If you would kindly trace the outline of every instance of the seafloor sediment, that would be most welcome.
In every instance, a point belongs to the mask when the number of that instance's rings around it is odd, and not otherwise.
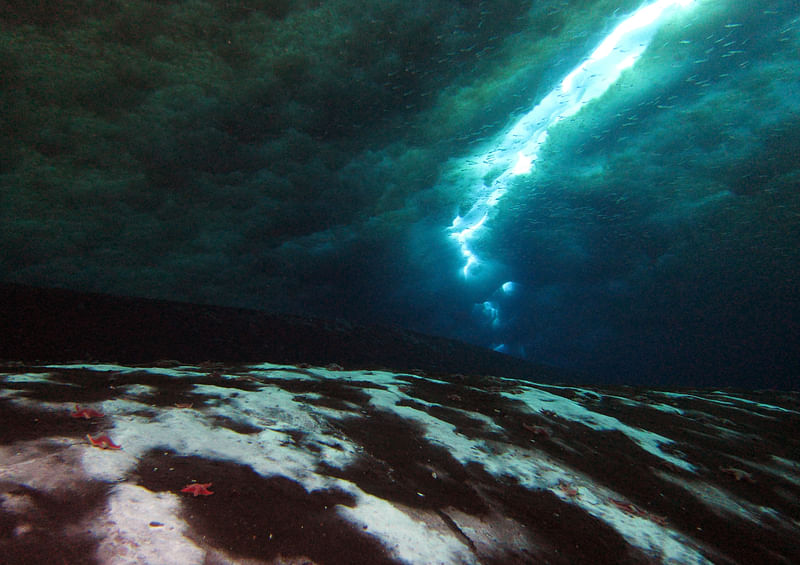
[[[800,563],[800,433],[800,404],[797,393],[580,387],[569,385],[541,385],[515,379],[344,369],[337,366],[160,363],[147,366],[89,363],[37,364],[6,362],[0,370],[0,555],[8,563],[98,563],[487,563]]]

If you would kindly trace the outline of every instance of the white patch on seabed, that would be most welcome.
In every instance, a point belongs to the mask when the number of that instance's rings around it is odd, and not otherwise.
[[[129,484],[121,484],[114,487],[107,501],[106,511],[88,525],[88,530],[99,539],[96,557],[101,564],[126,565],[156,564],[161,565],[183,565],[203,562],[205,552],[185,536],[188,526],[179,516],[181,511],[179,497],[170,493],[154,493],[142,487]]]
[[[436,513],[406,507],[362,492],[355,483],[322,475],[314,471],[321,462],[342,469],[360,456],[361,447],[338,430],[337,419],[354,417],[354,412],[308,403],[273,383],[263,383],[253,391],[196,383],[191,390],[207,398],[197,409],[146,405],[145,389],[136,384],[119,391],[121,396],[94,405],[106,414],[107,432],[122,450],[103,450],[90,447],[84,438],[51,438],[0,447],[0,478],[15,480],[46,490],[91,478],[115,484],[102,514],[81,526],[99,538],[98,559],[102,564],[146,564],[200,563],[207,557],[204,550],[186,537],[190,528],[180,517],[180,498],[176,493],[154,493],[125,481],[142,456],[155,447],[186,455],[215,458],[247,465],[263,477],[282,476],[299,482],[307,491],[338,486],[357,498],[357,507],[338,507],[338,512],[357,527],[376,537],[398,558],[409,563],[477,563],[477,558],[463,541],[454,536]],[[476,439],[460,434],[454,426],[425,411],[397,404],[405,395],[405,382],[397,373],[330,371],[313,367],[316,378],[277,368],[268,372],[271,379],[368,380],[383,388],[361,387],[373,408],[392,413],[421,427],[426,440],[447,449],[461,464],[480,463],[487,472],[499,478],[510,477],[529,488],[544,488],[612,526],[632,544],[665,563],[708,563],[693,540],[642,517],[630,516],[609,502],[617,495],[532,447],[527,449],[505,442]],[[526,403],[533,413],[545,408],[596,429],[619,429],[644,448],[666,458],[657,445],[670,440],[627,425],[528,384],[514,399]],[[39,403],[16,394],[10,402],[61,411],[72,411],[74,403]],[[243,434],[219,425],[219,417],[261,430]],[[580,489],[580,496],[567,497],[558,488],[562,482]],[[482,419],[491,430],[497,427],[491,418],[465,409],[466,416]],[[303,430],[305,440],[299,445],[290,439],[292,430]],[[2,500],[5,506],[23,509],[25,500]],[[173,370],[171,376],[193,377],[200,372]],[[779,459],[775,464],[795,468],[794,462]],[[60,446],[57,456],[43,446]],[[134,369],[113,365],[113,369],[131,373]],[[479,517],[474,527],[484,527]],[[16,453],[24,446],[25,456]]]
[[[443,564],[454,563],[469,565],[478,563],[475,557],[467,546],[455,538],[452,534],[433,527],[423,519],[417,520],[412,515],[412,510],[366,493],[356,488],[347,489],[357,497],[357,504],[353,507],[337,506],[337,511],[356,527],[367,526],[366,532],[374,536],[396,557],[410,564]],[[426,514],[424,510],[417,513]],[[436,516],[435,521],[441,521]]]

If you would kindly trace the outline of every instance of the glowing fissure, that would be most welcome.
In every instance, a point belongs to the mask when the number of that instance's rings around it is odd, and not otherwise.
[[[530,172],[535,164],[540,149],[547,139],[549,129],[560,121],[575,114],[587,103],[603,94],[619,77],[624,70],[632,66],[645,50],[670,7],[689,5],[693,0],[658,0],[640,8],[618,24],[590,55],[571,72],[529,112],[522,117],[497,139],[490,151],[472,158],[475,173],[483,177],[493,169],[504,171],[489,184],[484,184],[476,191],[471,209],[463,216],[457,215],[450,227],[451,235],[457,242],[465,261],[462,273],[466,278],[481,261],[471,247],[470,243],[489,219],[492,210],[507,191],[513,177]]]
[[[641,7],[619,23],[588,57],[576,67],[549,93],[533,108],[497,137],[488,152],[468,158],[470,172],[481,178],[492,178],[491,174],[502,171],[488,183],[484,181],[474,193],[472,206],[464,216],[456,215],[449,229],[451,237],[457,242],[465,262],[461,271],[466,280],[482,262],[471,246],[492,216],[493,209],[508,191],[513,178],[531,172],[538,158],[540,149],[547,140],[549,129],[562,120],[575,114],[590,101],[602,95],[620,76],[624,70],[633,66],[649,44],[670,8],[689,5],[694,0],[657,0]],[[494,332],[503,326],[498,301],[490,299],[475,306]],[[510,280],[500,286],[492,297],[508,295],[516,285]],[[505,343],[492,345],[498,351],[512,352]]]

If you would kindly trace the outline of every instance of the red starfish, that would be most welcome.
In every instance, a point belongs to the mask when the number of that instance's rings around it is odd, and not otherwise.
[[[645,518],[663,526],[667,525],[668,521],[666,517],[664,516],[653,514],[634,505],[634,504],[611,498],[610,501],[611,502],[625,513],[633,516]]]
[[[81,408],[77,403],[75,406],[75,411],[70,414],[72,418],[80,418],[89,420],[95,418],[100,418],[104,416],[104,414],[91,408]]]
[[[577,497],[579,493],[577,488],[562,480],[557,485],[560,490],[567,496],[571,498]]]
[[[108,435],[104,435],[94,438],[91,435],[87,434],[87,438],[92,446],[98,447],[104,449],[121,449],[121,445],[114,444],[110,437]]]
[[[215,493],[207,489],[213,484],[211,483],[207,483],[201,484],[197,483],[193,483],[186,486],[180,492],[191,493],[195,497],[199,495],[207,496]]]

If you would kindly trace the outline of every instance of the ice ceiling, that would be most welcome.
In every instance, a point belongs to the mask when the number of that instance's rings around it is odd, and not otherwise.
[[[800,221],[798,196],[800,7],[788,0],[743,3],[731,0],[534,2],[404,1],[80,1],[46,7],[15,0],[0,6],[0,224],[0,274],[8,281],[348,318],[455,337],[555,365],[588,371],[598,379],[636,382],[747,383],[760,386],[791,383],[800,363],[798,286]]]

